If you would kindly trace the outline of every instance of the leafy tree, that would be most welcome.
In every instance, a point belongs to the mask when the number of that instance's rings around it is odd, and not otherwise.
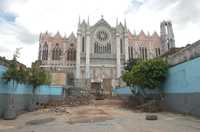
[[[126,82],[128,86],[131,86],[132,84],[132,76],[131,71],[127,71],[122,75],[122,79]]]
[[[35,94],[37,87],[41,85],[48,84],[50,83],[50,77],[48,73],[46,72],[41,68],[40,67],[38,63],[39,62],[34,62],[36,63],[33,63],[31,68],[29,69],[28,84],[32,85],[32,97],[30,106],[29,110],[32,111],[35,109]]]
[[[132,86],[132,87],[136,86],[140,86],[141,88],[156,89],[160,88],[161,82],[163,82],[167,75],[168,67],[166,61],[157,58],[157,59],[148,60],[144,61],[140,61],[133,66],[131,70],[126,72],[123,76],[123,80],[127,83],[128,86]]]
[[[14,101],[14,94],[12,92],[18,85],[18,84],[23,83],[25,82],[26,72],[25,67],[18,65],[17,60],[17,56],[15,53],[13,56],[13,60],[11,60],[10,65],[9,63],[8,68],[6,72],[4,73],[2,78],[7,84],[11,82],[12,84],[12,88],[10,95],[9,93],[8,102],[8,107],[5,113],[4,118],[7,119],[12,119],[16,118],[15,104]],[[19,51],[15,51],[18,52],[19,55]]]
[[[124,66],[125,71],[123,75],[122,74],[122,79],[126,82],[128,86],[134,87],[133,84],[133,82],[132,82],[134,78],[131,77],[133,77],[131,73],[133,73],[131,71],[133,68],[135,66],[141,62],[143,60],[139,59],[134,59],[133,58],[129,59],[125,64],[125,68]]]
[[[125,69],[127,71],[131,71],[132,67],[141,61],[140,59],[134,59],[132,58],[128,60],[125,64],[124,70]]]
[[[161,83],[164,81],[167,75],[168,67],[167,62],[161,59],[154,59],[150,60],[144,61],[140,63],[133,68],[131,72],[132,72],[133,78],[133,82],[137,83],[136,84],[145,88],[153,89],[160,88]]]

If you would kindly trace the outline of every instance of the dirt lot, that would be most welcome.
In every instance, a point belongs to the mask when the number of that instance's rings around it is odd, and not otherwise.
[[[148,113],[143,113],[135,111],[125,109],[119,106],[120,102],[116,101],[105,100],[103,101],[95,101],[91,105],[74,107],[62,106],[63,107],[45,109],[39,110],[34,112],[26,113],[20,116],[15,120],[10,121],[0,120],[0,132],[80,132],[140,132],[200,132],[200,120],[189,116],[185,116],[178,114],[167,113],[165,112],[160,113],[156,113],[158,120],[152,121],[145,120],[145,116]]]

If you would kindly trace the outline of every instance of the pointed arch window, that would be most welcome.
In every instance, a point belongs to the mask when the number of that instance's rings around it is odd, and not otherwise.
[[[82,37],[82,52],[84,52],[85,48],[85,39],[86,38]]]
[[[52,60],[60,60],[62,52],[60,48],[58,43],[56,43],[56,45],[53,50],[52,53]]]
[[[41,44],[39,44],[39,54],[38,59],[41,60],[42,60],[42,51],[43,51],[41,47]]]
[[[42,54],[42,60],[48,60],[48,46],[46,41],[43,47]]]
[[[123,52],[123,50],[122,39],[120,39],[120,49],[121,55]]]
[[[111,44],[109,42],[107,45],[108,48],[107,52],[110,53],[111,53]]]
[[[144,48],[145,50],[144,54],[145,52],[145,59],[147,60],[148,59],[148,55],[147,48]]]
[[[141,57],[143,60],[147,60],[148,58],[148,52],[146,47],[140,47],[140,53]]]
[[[74,44],[71,44],[71,46],[67,51],[67,60],[70,61],[75,61],[76,59],[76,50],[72,45]]]
[[[156,52],[155,50],[156,56],[156,57],[160,55],[160,48],[155,48]]]
[[[160,48],[158,48],[158,55],[162,54],[161,53]]]
[[[95,42],[94,45],[94,53],[99,54],[105,54],[103,53],[108,54],[112,53],[111,52],[111,46],[110,42],[107,43],[103,45],[97,42]]]
[[[133,47],[131,45],[131,58],[133,58]]]

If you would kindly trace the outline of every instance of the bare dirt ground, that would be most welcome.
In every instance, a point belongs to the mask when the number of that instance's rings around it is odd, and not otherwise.
[[[119,106],[120,102],[116,100],[104,100],[102,101],[95,101],[90,105],[73,107],[65,106],[55,108],[43,109],[34,112],[26,113],[22,115],[18,116],[17,120],[8,121],[4,120],[0,120],[0,132],[200,132],[200,119],[188,116],[184,116],[179,114],[174,114],[165,112],[157,113],[155,114],[158,116],[158,120],[152,121],[145,120],[145,116],[148,113],[143,113],[135,111],[125,109]]]

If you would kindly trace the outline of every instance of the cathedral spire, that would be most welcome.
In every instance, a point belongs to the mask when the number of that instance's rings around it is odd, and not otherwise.
[[[87,23],[89,27],[89,15],[88,18]]]
[[[149,38],[150,36],[150,32],[148,30],[147,35]]]
[[[116,28],[118,25],[118,18],[116,18]]]
[[[126,28],[126,19],[124,19],[124,25]]]
[[[59,30],[58,30],[56,34],[55,33],[55,37],[61,37]]]
[[[81,23],[81,19],[79,14],[78,23],[78,31],[80,31]]]
[[[41,40],[42,34],[42,32],[41,31],[39,37]]]
[[[101,19],[104,19],[103,13],[101,16]]]
[[[80,25],[80,20],[81,22],[80,18],[80,14],[79,16],[78,25]]]
[[[134,36],[136,36],[136,30],[134,28]]]
[[[126,23],[126,19],[124,19],[124,27],[126,32],[128,32]]]

